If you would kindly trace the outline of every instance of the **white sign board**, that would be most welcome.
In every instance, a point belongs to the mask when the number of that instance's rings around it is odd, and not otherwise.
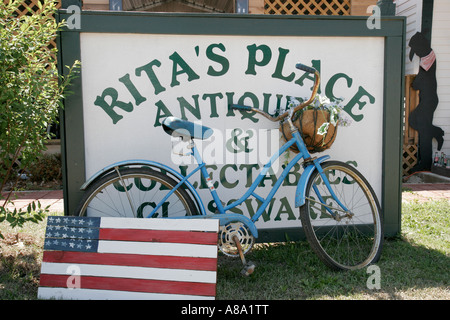
[[[83,102],[86,179],[102,168],[115,162],[130,159],[144,159],[158,161],[185,173],[194,169],[194,159],[173,154],[172,147],[178,145],[162,130],[161,121],[170,115],[196,122],[214,129],[214,135],[205,141],[195,140],[202,152],[215,187],[222,201],[227,202],[240,197],[250,185],[271,154],[283,145],[278,125],[261,116],[229,111],[228,105],[234,103],[249,105],[272,113],[286,105],[290,97],[309,97],[313,83],[312,76],[294,68],[297,63],[312,65],[321,71],[320,95],[343,98],[347,118],[352,119],[349,127],[339,127],[337,137],[331,149],[324,152],[334,159],[351,163],[366,177],[381,200],[382,176],[382,137],[384,60],[384,37],[331,37],[183,35],[168,35],[109,33],[82,33],[80,38],[83,84]],[[258,228],[282,228],[300,225],[298,208],[294,205],[295,190],[302,168],[298,164],[293,169],[258,223]],[[191,181],[199,193],[208,212],[213,212],[212,197],[198,174]],[[263,197],[268,194],[286,159],[282,156],[273,167],[273,175],[263,180],[264,187],[257,189],[257,193]],[[250,198],[234,210],[250,217],[258,207],[256,199]]]

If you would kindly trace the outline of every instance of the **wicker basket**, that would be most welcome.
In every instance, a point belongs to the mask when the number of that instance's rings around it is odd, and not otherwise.
[[[327,133],[323,135],[316,134],[318,129],[324,122],[330,122],[330,113],[325,110],[311,109],[300,111],[298,116],[294,115],[293,120],[294,125],[298,128],[301,135],[309,152],[313,153],[317,152],[321,152],[331,147],[336,137],[337,131],[337,127],[336,127],[330,123]],[[292,136],[287,122],[283,122],[282,126],[280,126],[280,131],[282,132],[283,136],[286,141],[290,140]],[[299,151],[295,143],[289,148],[298,154]]]

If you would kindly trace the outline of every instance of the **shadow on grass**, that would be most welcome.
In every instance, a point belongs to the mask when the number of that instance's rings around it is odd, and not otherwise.
[[[399,237],[398,238],[385,240],[381,258],[377,265],[380,269],[380,290],[368,289],[367,282],[372,273],[367,273],[367,269],[348,272],[338,272],[330,270],[319,260],[306,241],[268,244],[259,244],[245,257],[256,264],[255,272],[249,277],[240,276],[242,265],[239,259],[234,259],[219,255],[218,264],[216,300],[295,300],[318,299],[420,299],[424,300],[449,299],[450,260],[445,251],[434,250]],[[34,249],[24,252],[20,250],[6,250],[2,243],[0,247],[0,300],[19,300],[36,299],[40,273],[41,250],[34,245]]]
[[[40,259],[37,253],[10,255],[4,255],[0,253],[0,300],[33,300],[37,298],[37,290],[39,285],[40,267]]]
[[[449,299],[448,283],[450,266],[450,258],[444,253],[411,243],[402,238],[385,240],[381,258],[377,265],[380,269],[380,289],[368,289],[367,282],[372,273],[368,273],[367,268],[355,271],[343,272],[338,272],[328,269],[315,255],[306,241],[267,245],[260,245],[247,255],[247,259],[256,264],[255,272],[249,277],[244,277],[240,275],[241,264],[239,259],[232,259],[223,256],[219,256],[217,291],[216,298],[220,300],[234,299],[241,300],[253,299],[257,300],[262,299],[284,300],[295,299]]]

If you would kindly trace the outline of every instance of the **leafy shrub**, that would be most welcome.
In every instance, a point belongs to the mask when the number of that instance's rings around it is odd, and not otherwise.
[[[79,66],[77,62],[69,68],[68,77],[59,77],[56,60],[56,48],[49,50],[49,44],[56,36],[57,31],[65,24],[56,22],[55,17],[57,1],[53,0],[36,1],[39,8],[38,12],[20,17],[16,13],[23,0],[10,0],[0,6],[0,176],[0,191],[14,174],[15,169],[19,172],[23,172],[38,157],[45,148],[45,142],[49,137],[47,130],[48,125],[55,122],[69,83],[75,74],[72,70]],[[6,205],[10,202],[11,192],[0,202],[0,220],[6,218],[12,224],[15,217],[20,220],[20,213],[8,212]],[[19,169],[15,167],[19,160]],[[29,213],[35,208],[31,207]]]

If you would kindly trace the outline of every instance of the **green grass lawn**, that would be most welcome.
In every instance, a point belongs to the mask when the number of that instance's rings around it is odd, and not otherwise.
[[[217,295],[217,299],[371,299],[450,299],[449,281],[450,277],[450,203],[446,201],[421,203],[415,202],[403,204],[402,215],[402,233],[397,237],[385,240],[382,256],[378,264],[380,276],[380,289],[369,289],[367,283],[373,271],[365,269],[349,272],[337,272],[329,270],[315,255],[306,242],[294,242],[279,244],[261,245],[246,257],[257,265],[256,271],[251,277],[245,278],[239,275],[240,266],[237,260],[231,260],[224,257],[219,257],[219,265]]]
[[[332,271],[322,264],[309,247],[308,242],[296,242],[265,244],[258,244],[246,257],[257,265],[256,270],[250,277],[240,276],[241,264],[239,259],[232,259],[219,255],[216,298],[220,300],[283,299],[416,299],[425,300],[450,299],[449,279],[450,263],[450,203],[446,201],[424,203],[412,202],[403,204],[402,215],[402,233],[397,237],[385,240],[382,256],[377,265],[380,277],[380,289],[369,289],[366,283],[372,284],[373,271],[365,269],[349,272],[340,272]],[[11,300],[36,299],[42,255],[42,247],[46,222],[38,224],[28,224],[21,230],[12,230],[4,223],[0,224],[0,232],[6,235],[5,239],[0,241],[0,300]],[[15,243],[18,231],[19,243]]]

